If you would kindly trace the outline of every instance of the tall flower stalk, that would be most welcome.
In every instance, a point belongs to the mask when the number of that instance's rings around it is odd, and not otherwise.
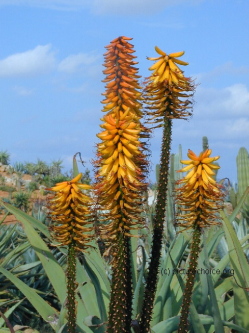
[[[78,183],[82,177],[82,172],[74,178],[74,179],[57,184],[48,190],[55,192],[54,196],[50,198],[48,207],[50,212],[50,217],[53,224],[51,228],[52,234],[55,240],[59,243],[58,246],[68,246],[67,267],[67,298],[68,320],[68,333],[75,333],[76,327],[76,306],[75,291],[77,287],[76,278],[76,254],[80,251],[84,251],[89,248],[89,242],[93,239],[91,233],[93,229],[91,225],[90,212],[90,205],[91,201],[90,197],[83,193],[82,190],[87,190],[91,188],[89,185]]]
[[[159,55],[158,57],[147,59],[156,61],[149,69],[153,71],[148,80],[145,90],[145,98],[148,105],[147,110],[149,117],[149,123],[153,124],[153,128],[163,127],[163,134],[161,150],[160,168],[158,186],[158,190],[155,217],[153,223],[153,237],[149,269],[146,283],[144,300],[140,322],[140,326],[141,332],[150,332],[150,324],[155,296],[158,275],[162,244],[166,205],[170,154],[172,131],[172,119],[186,119],[192,114],[192,103],[191,98],[193,94],[194,86],[190,79],[186,78],[178,65],[187,65],[189,64],[177,58],[185,54],[182,52],[172,53],[168,55],[163,51],[157,47],[154,48]]]
[[[141,110],[141,95],[137,72],[133,46],[130,42],[131,38],[120,37],[115,39],[106,47],[105,60],[103,73],[107,75],[105,80],[106,86],[105,98],[102,102],[104,106],[103,111],[107,113],[102,119],[103,123],[99,126],[104,130],[96,136],[103,141],[97,145],[96,182],[95,186],[98,208],[101,212],[100,217],[100,226],[101,236],[108,247],[108,251],[112,256],[112,288],[107,332],[114,333],[131,332],[132,284],[130,254],[130,237],[134,235],[133,230],[143,227],[143,220],[141,216],[143,201],[143,193],[146,189],[145,176],[147,165],[145,153],[145,145],[140,138],[147,137],[146,129],[142,126],[141,119],[143,114]]]
[[[210,157],[212,151],[211,149],[207,149],[198,156],[190,150],[188,152],[188,156],[191,160],[181,161],[182,164],[186,164],[187,166],[178,171],[180,172],[184,172],[188,171],[187,175],[177,183],[181,186],[175,190],[178,192],[176,199],[181,211],[178,217],[178,225],[185,230],[191,228],[193,229],[193,238],[191,248],[189,266],[187,276],[186,284],[183,296],[180,322],[178,332],[189,332],[188,318],[189,310],[198,261],[201,238],[201,231],[203,228],[215,225],[219,225],[217,211],[222,208],[223,198],[223,194],[221,190],[221,186],[217,184],[214,178],[215,174],[215,170],[219,169],[218,165],[211,163],[219,159],[219,156],[214,157]]]

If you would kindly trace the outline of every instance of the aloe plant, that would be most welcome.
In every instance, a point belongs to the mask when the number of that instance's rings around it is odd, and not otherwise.
[[[187,118],[191,113],[191,101],[183,99],[192,97],[194,88],[193,83],[185,77],[176,64],[187,65],[187,63],[178,59],[184,52],[178,52],[168,55],[156,46],[159,57],[150,60],[159,60],[150,67],[154,72],[147,87],[147,109],[153,123],[164,128],[161,162],[157,170],[158,191],[151,205],[147,207],[138,189],[146,190],[143,173],[147,168],[144,155],[138,153],[146,150],[146,144],[137,139],[148,137],[148,132],[140,122],[142,97],[138,90],[136,68],[130,67],[133,63],[132,46],[126,36],[114,40],[107,48],[105,73],[108,90],[103,111],[108,111],[101,126],[105,129],[99,136],[103,142],[98,145],[97,178],[104,181],[97,182],[96,192],[102,195],[96,205],[101,204],[103,209],[105,245],[113,245],[107,253],[99,246],[100,240],[97,236],[89,242],[90,248],[85,253],[78,251],[77,257],[74,252],[75,241],[67,248],[68,236],[77,223],[60,223],[65,213],[64,201],[59,183],[58,196],[61,202],[59,214],[56,203],[53,208],[57,211],[59,233],[57,240],[66,242],[56,246],[51,236],[51,222],[39,205],[33,208],[33,217],[4,201],[0,203],[5,211],[15,215],[22,227],[0,226],[0,280],[3,286],[0,290],[0,303],[3,315],[0,319],[0,333],[12,330],[6,319],[12,324],[17,323],[16,317],[24,318],[28,314],[34,318],[27,324],[34,327],[40,324],[47,324],[46,331],[87,333],[96,332],[151,332],[155,333],[174,332],[222,333],[231,330],[249,333],[248,305],[249,267],[245,254],[249,251],[247,223],[248,189],[248,154],[245,148],[241,149],[237,157],[238,173],[238,191],[230,186],[227,192],[234,210],[230,215],[221,210],[222,227],[215,225],[219,217],[217,210],[212,216],[209,210],[204,222],[203,217],[193,226],[190,217],[187,222],[187,227],[194,227],[194,235],[187,229],[180,233],[179,225],[184,226],[184,213],[180,218],[182,222],[175,224],[181,206],[185,209],[189,201],[179,202],[179,191],[185,199],[192,195],[191,190],[186,197],[183,192],[189,188],[181,188],[182,171],[190,171],[189,166],[176,174],[181,167],[181,145],[177,154],[170,154],[170,144],[173,118]],[[70,202],[72,210],[77,209],[81,196],[80,192],[71,192],[72,183],[60,175],[60,160],[54,167],[55,178],[51,179],[45,162],[38,161],[42,180],[51,186],[56,178],[71,190],[65,203]],[[191,181],[199,186],[207,175],[200,173],[199,167],[195,167],[204,157],[188,152],[192,157],[191,165],[196,175]],[[208,184],[204,198],[199,198],[196,207],[204,201],[214,207],[215,203],[209,192],[212,185]],[[214,184],[215,175],[206,166],[218,169],[217,165],[202,161],[213,178],[209,183]],[[203,151],[210,153],[207,137],[203,137]],[[138,231],[132,227],[145,220],[147,225]],[[73,161],[74,176],[79,173],[75,155]],[[69,301],[67,295],[67,276],[70,280]],[[200,232],[208,220],[212,226]],[[68,266],[72,268],[72,275],[64,273]],[[193,268],[196,274],[188,275],[189,266]],[[217,187],[213,193],[216,199],[219,191]],[[32,172],[36,173],[35,165],[30,165]],[[96,225],[101,224],[96,213]],[[77,237],[78,245],[84,243]],[[116,259],[110,264],[112,254]],[[70,301],[72,311],[67,311]],[[193,210],[190,202],[190,216]],[[75,320],[70,320],[77,313]],[[73,194],[76,199],[71,201]]]

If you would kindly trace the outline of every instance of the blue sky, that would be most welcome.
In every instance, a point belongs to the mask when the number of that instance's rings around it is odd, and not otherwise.
[[[73,155],[80,150],[86,167],[92,169],[90,161],[95,157],[96,133],[100,131],[100,119],[103,114],[101,110],[104,89],[102,69],[104,48],[114,38],[124,35],[132,38],[140,70],[139,73],[143,78],[149,75],[148,67],[153,63],[147,60],[145,56],[155,56],[154,46],[157,45],[167,53],[184,50],[185,54],[181,59],[190,63],[185,69],[185,75],[194,78],[197,85],[193,116],[189,121],[175,120],[173,126],[172,153],[178,152],[178,144],[182,145],[184,159],[189,148],[199,153],[202,147],[202,137],[207,136],[214,155],[221,155],[219,177],[227,177],[236,183],[236,156],[240,147],[249,148],[249,42],[249,0],[243,0],[87,0],[0,0],[0,150],[7,150],[11,155],[11,163],[20,162],[36,162],[38,158],[50,163],[54,160],[63,159],[64,170],[70,169]],[[160,158],[161,130],[156,130],[151,141],[151,181],[155,179],[153,171]]]

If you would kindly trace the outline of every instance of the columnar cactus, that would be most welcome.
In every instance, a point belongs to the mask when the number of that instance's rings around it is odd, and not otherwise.
[[[249,185],[249,155],[247,150],[245,149],[247,148],[242,147],[239,151],[236,159],[237,165],[237,169],[238,189],[238,200],[240,199]],[[248,207],[249,203],[249,197],[245,202],[245,203]]]

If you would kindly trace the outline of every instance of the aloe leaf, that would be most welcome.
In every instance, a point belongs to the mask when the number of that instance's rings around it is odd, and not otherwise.
[[[55,309],[50,306],[46,301],[37,294],[35,290],[31,288],[22,281],[19,279],[14,275],[8,271],[1,267],[0,268],[0,272],[16,286],[25,296],[41,316],[44,320],[50,323],[51,326],[54,327],[54,324],[50,322],[49,321],[49,318],[54,318],[58,315]]]
[[[8,211],[0,221],[0,225],[3,223],[7,216],[8,216],[9,212]]]
[[[137,318],[137,316],[140,312],[142,307],[142,298],[144,290],[144,286],[143,281],[144,274],[146,262],[146,254],[143,246],[141,244],[140,247],[142,250],[142,254],[143,262],[142,260],[141,270],[140,270],[138,279],[134,293],[133,304],[133,318]]]
[[[31,216],[30,216],[24,212],[17,208],[11,205],[0,200],[1,204],[2,205],[12,214],[17,218],[17,220],[23,223],[23,219],[24,220],[32,224],[34,228],[36,228],[40,231],[48,238],[52,237],[51,236],[46,225],[37,220]]]
[[[98,317],[94,316],[89,316],[84,319],[84,324],[89,327],[92,331],[93,332],[99,333],[103,333],[105,332],[105,328],[102,324],[101,320]]]
[[[107,321],[107,311],[105,302],[104,302],[102,286],[100,281],[94,270],[89,264],[85,257],[83,259],[83,264],[86,271],[92,282],[94,287],[97,300],[98,309],[100,314],[100,316],[103,321]],[[94,312],[96,313],[92,313],[92,315],[96,315],[98,313]]]
[[[78,305],[77,307],[77,311],[78,313],[76,323],[77,323],[77,327],[76,331],[80,333],[92,333],[92,330],[88,327],[85,325],[84,320],[88,315],[87,306],[87,304],[84,304],[81,299],[77,294],[76,296],[76,301]],[[66,330],[65,333],[67,332]]]
[[[14,268],[12,271],[14,273],[20,273],[28,271],[35,267],[40,265],[42,263],[39,261],[37,261],[32,263],[20,265],[15,267]]]
[[[229,254],[231,265],[234,270],[234,275],[235,283],[234,288],[235,310],[235,320],[238,325],[247,329],[249,329],[249,320],[247,308],[249,302],[249,298],[248,294],[246,290],[249,286],[249,266],[240,243],[232,226],[229,220],[223,211],[220,212],[222,218],[227,241],[229,250]]]
[[[80,263],[77,259],[77,271],[76,269],[77,282],[79,286],[78,289],[78,294],[80,294],[82,302],[85,304],[86,312],[86,317],[90,315],[94,315],[98,317],[100,317],[100,312],[98,306],[97,297],[95,290],[94,285],[91,279],[91,275],[90,278],[85,269]]]
[[[167,296],[172,279],[174,274],[174,270],[179,260],[182,256],[186,247],[188,242],[185,238],[181,232],[173,242],[165,259],[165,260],[161,266],[160,270],[160,274],[155,302],[153,313],[152,325],[156,325],[163,317],[163,313],[166,314],[163,310],[167,299]]]
[[[18,302],[9,308],[8,309],[5,313],[4,311],[4,316],[7,318],[11,315],[16,308],[24,301],[22,300]],[[5,323],[5,322],[3,318],[1,316],[0,318],[0,329]]]
[[[91,331],[86,325],[82,324],[81,325],[80,327],[77,323],[76,328],[76,332],[79,333],[92,333],[92,329]],[[67,333],[68,331],[68,326],[66,322],[65,324],[63,324],[57,331],[56,329],[56,333]],[[22,333],[21,331],[20,333]],[[37,333],[39,333],[38,331]]]
[[[16,260],[16,258],[20,257],[29,247],[30,249],[30,244],[27,242],[24,243],[17,246],[4,257],[0,264],[0,266],[4,267],[6,265]]]
[[[6,242],[7,244],[11,239],[16,230],[16,226],[18,225],[13,225],[15,226],[10,226],[6,231],[3,236],[0,242],[0,248],[4,247],[6,246]]]
[[[64,305],[61,306],[61,307],[59,316],[57,325],[56,330],[57,333],[62,332],[63,329],[66,324],[66,319],[67,311]]]
[[[192,297],[193,302],[197,307],[198,305],[198,312],[204,312],[206,308],[208,300],[208,288],[207,275],[209,274],[204,273],[206,268],[206,267],[203,262],[203,250],[198,261],[198,269],[200,273],[198,274],[197,272],[196,277],[196,281]]]
[[[224,329],[221,318],[215,292],[214,289],[213,283],[210,274],[207,274],[207,281],[209,292],[211,304],[211,310],[213,315],[214,321],[215,332],[224,333]],[[207,268],[209,268],[209,260],[206,242],[205,243],[205,238],[204,240],[204,249],[203,251],[205,259],[204,261],[206,265]]]
[[[221,228],[218,229],[218,231],[216,226],[212,228],[208,229],[204,235],[207,233],[207,237],[205,243],[207,248],[208,256],[209,257],[210,257],[216,248],[221,239],[224,235],[224,230]]]
[[[152,327],[152,332],[157,333],[163,333],[168,332],[166,333],[171,333],[177,330],[179,323],[179,321],[180,317],[178,316],[176,317],[170,318],[164,321],[163,321]],[[247,333],[249,333],[249,331],[231,322],[226,321],[222,321],[223,325],[228,327],[232,329],[236,332]],[[211,325],[214,323],[214,319],[212,317],[205,315],[199,314],[200,322],[204,325]]]
[[[249,187],[247,187],[245,191],[241,197],[238,203],[237,204],[237,205],[230,216],[228,216],[228,218],[230,221],[230,222],[234,221],[236,217],[240,211],[242,207],[248,196],[249,192]]]
[[[76,157],[78,153],[81,157],[80,152],[79,152],[77,153],[73,156],[73,177],[75,177],[79,174],[79,170],[76,158]]]
[[[107,299],[105,301],[109,302],[110,287],[110,283],[107,277],[106,272],[106,265],[99,252],[96,242],[92,242],[91,245],[94,247],[85,257],[87,261],[90,265],[91,267],[94,271],[97,276],[99,281],[100,281],[101,287],[105,295],[107,295],[108,296],[103,299]]]
[[[218,283],[220,284],[215,288],[215,292],[217,300],[221,299],[226,293],[233,288],[233,277],[231,276],[232,277],[228,277],[222,280],[222,283]]]
[[[22,224],[27,237],[31,245],[39,258],[50,281],[53,286],[56,293],[59,299],[60,303],[64,302],[66,298],[66,281],[65,274],[62,268],[58,263],[44,241],[42,239],[34,228],[33,225],[33,220],[37,221],[34,224],[35,228],[40,222],[30,217],[30,216],[16,208],[12,207],[8,204],[7,210],[10,206],[16,217]]]
[[[174,316],[176,317],[173,317],[161,322],[156,325],[152,327],[152,332],[157,333],[166,333],[164,332],[170,333],[176,331],[178,328],[179,323],[180,319],[180,317],[178,316]]]
[[[200,319],[195,307],[193,303],[191,303],[190,306],[190,313],[191,325],[194,330],[194,332],[203,333],[205,333],[205,330],[203,325]]]
[[[242,284],[246,288],[248,288],[249,286],[249,266],[244,254],[242,247],[232,226],[230,222],[226,216],[224,212],[221,211],[220,213],[223,220],[223,223],[227,241],[229,249],[229,254],[232,266],[236,273],[237,282]]]
[[[131,237],[130,240],[130,245],[131,251],[130,258],[131,264],[132,280],[133,290],[135,290],[137,281],[137,249],[138,245],[137,242],[137,238],[133,237]]]

